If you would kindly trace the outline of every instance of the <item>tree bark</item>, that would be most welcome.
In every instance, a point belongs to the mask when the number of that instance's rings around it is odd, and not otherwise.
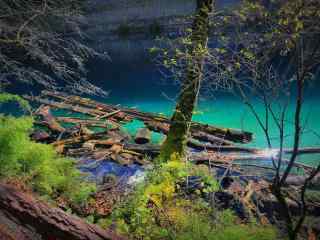
[[[184,156],[186,144],[191,123],[194,108],[196,104],[199,92],[204,64],[205,50],[207,47],[209,27],[209,15],[213,10],[213,0],[197,0],[197,11],[193,22],[191,38],[192,43],[187,54],[187,63],[185,73],[185,77],[180,95],[178,99],[175,111],[172,118],[172,123],[167,138],[162,147],[160,158],[164,161],[168,160],[172,154],[176,153],[180,156]]]
[[[123,240],[127,239],[116,234],[109,230],[104,230],[95,225],[87,223],[78,217],[69,215],[60,209],[51,207],[28,194],[20,192],[11,186],[3,184],[0,184],[0,239],[39,240],[62,240],[66,239],[71,240]]]
[[[50,107],[48,106],[41,106],[37,112],[37,115],[41,116],[43,121],[43,124],[47,126],[50,130],[54,132],[61,133],[65,131],[65,128],[64,128],[60,125],[56,119],[51,113]]]

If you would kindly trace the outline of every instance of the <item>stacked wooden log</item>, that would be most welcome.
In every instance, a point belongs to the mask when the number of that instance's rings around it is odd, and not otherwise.
[[[148,128],[152,128],[149,130],[155,130],[154,125],[158,126],[159,132],[166,133],[170,124],[170,119],[161,115],[142,112],[135,109],[125,108],[101,103],[88,99],[77,96],[68,95],[58,92],[53,92],[43,91],[41,96],[35,97],[25,96],[26,99],[35,101],[42,104],[55,108],[68,110],[92,116],[96,119],[106,119],[117,122],[127,122],[136,119],[144,122]],[[234,129],[224,128],[193,122],[191,128],[191,136],[200,141],[208,139],[208,142],[212,138],[216,142],[228,140],[232,142],[247,143],[252,140],[252,133]]]
[[[43,91],[41,95],[35,97],[25,96],[26,99],[34,101],[42,105],[35,113],[40,119],[35,123],[46,127],[48,131],[35,132],[32,136],[35,140],[49,142],[61,153],[75,157],[86,157],[98,160],[102,160],[107,159],[115,161],[123,165],[127,165],[132,163],[145,164],[149,162],[145,159],[151,159],[157,156],[160,150],[160,146],[151,143],[151,131],[168,134],[170,127],[170,119],[161,115],[142,112],[135,109],[121,107],[113,105],[102,103],[89,99],[57,92],[53,92]],[[235,166],[239,169],[239,161],[254,161],[265,160],[271,157],[264,154],[264,150],[238,145],[250,142],[252,139],[252,133],[234,129],[224,128],[193,122],[190,131],[190,136],[187,143],[192,153],[189,158],[194,162],[204,163],[226,167]],[[135,119],[142,121],[146,128],[139,129],[133,141],[131,136],[121,130],[121,124],[129,122]],[[55,117],[51,112],[52,109],[62,109],[69,112],[82,114],[82,117],[69,116]],[[310,148],[306,149],[301,149],[299,153],[303,154],[320,152],[320,148]],[[297,163],[296,166],[310,172],[313,168],[304,164]],[[92,131],[92,127],[98,127],[102,131],[95,133]],[[67,123],[74,126],[66,128],[62,125]],[[245,164],[255,167],[262,167],[258,164]],[[290,153],[290,149],[285,149],[284,153]]]
[[[161,115],[142,112],[135,109],[127,108],[102,103],[89,99],[65,94],[58,92],[49,92],[45,91],[39,96],[33,97],[25,96],[26,99],[34,101],[42,105],[35,113],[38,118],[37,124],[45,126],[46,130],[38,130],[31,135],[37,141],[44,141],[51,144],[62,154],[78,158],[93,159],[95,163],[106,160],[111,160],[123,165],[129,165],[133,163],[144,165],[148,163],[160,153],[160,145],[151,143],[151,131],[158,132],[167,135],[170,129],[171,120]],[[249,167],[260,170],[273,171],[272,165],[266,166],[260,165],[259,161],[270,160],[280,153],[275,150],[269,153],[264,150],[240,145],[250,142],[253,134],[245,131],[219,127],[193,122],[192,123],[187,144],[189,148],[188,156],[189,160],[197,164],[206,164],[213,167],[227,169],[226,173],[234,172],[241,175],[249,175],[248,171],[244,172],[244,167]],[[229,191],[231,195],[239,200],[243,206],[260,219],[260,208],[269,204],[264,213],[275,208],[270,190],[270,184],[260,178],[257,182],[249,181],[241,186],[239,181],[235,181],[221,193],[223,203],[225,194]],[[110,196],[110,192],[99,191],[95,206],[90,209],[99,209],[99,215],[108,214],[115,199],[105,197]],[[142,121],[145,127],[138,130],[134,138],[121,130],[121,125],[135,119]],[[56,117],[50,111],[54,109],[62,109],[67,112],[80,113],[82,117],[69,116]],[[299,150],[298,154],[307,154],[320,153],[320,148],[306,148]],[[296,167],[308,172],[312,171],[313,167],[300,163],[295,163]],[[259,199],[261,206],[255,206],[250,199]],[[292,180],[300,184],[304,183],[295,176]],[[291,149],[283,149],[284,154],[291,154]],[[222,175],[221,181],[231,177]],[[93,128],[100,128],[99,132],[93,132]],[[65,123],[74,125],[66,128]],[[257,170],[251,177],[257,176]],[[283,159],[284,164],[287,159]]]
[[[170,122],[168,118],[158,115],[140,112],[135,109],[123,108],[116,106],[104,104],[88,99],[77,96],[72,96],[57,92],[51,92],[45,91],[39,96],[35,97],[25,96],[25,98],[42,104],[35,113],[38,118],[36,124],[47,127],[48,131],[35,132],[32,136],[35,140],[49,142],[56,148],[58,152],[75,157],[85,157],[97,160],[109,159],[117,162],[123,165],[127,165],[133,163],[143,164],[147,163],[145,156],[151,159],[158,155],[161,146],[151,144],[151,131],[161,132],[165,135],[169,132]],[[221,146],[233,146],[235,142],[248,142],[253,138],[251,133],[230,129],[225,129],[197,123],[193,123],[191,134],[188,144],[191,148],[199,150],[209,149],[213,150]],[[138,130],[133,142],[130,136],[121,130],[121,124],[131,121],[135,119],[143,121],[146,127]],[[51,112],[52,109],[60,109],[83,114],[83,117],[65,116],[55,117]],[[91,132],[92,127],[97,127],[103,130],[96,133]],[[74,125],[67,128],[63,126],[65,123]]]

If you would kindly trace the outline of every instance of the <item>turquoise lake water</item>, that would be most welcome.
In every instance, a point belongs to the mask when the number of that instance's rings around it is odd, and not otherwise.
[[[210,100],[206,102],[200,103],[193,118],[196,122],[197,121],[223,127],[242,129],[254,133],[254,140],[247,146],[266,148],[267,145],[265,137],[254,116],[244,104],[234,99],[225,97],[214,100]],[[320,110],[319,99],[308,99],[305,103],[305,119],[308,118],[303,135],[302,134],[301,146],[305,147],[320,146],[320,139],[318,134],[320,131]],[[135,107],[144,111],[150,112],[161,113],[165,115],[170,116],[174,108],[174,104],[165,100],[160,99],[157,101],[144,100],[138,101],[129,101],[117,102],[124,106]],[[279,148],[279,132],[275,124],[272,124],[270,128],[270,134],[273,138],[273,148]],[[292,148],[293,140],[292,134],[293,130],[293,124],[288,123],[286,129],[286,134],[288,135],[285,140],[285,147]],[[126,129],[132,134],[134,134],[138,128],[143,127],[142,123],[138,121],[127,124]],[[309,163],[315,163],[320,159],[320,155],[313,155],[311,156],[303,155],[303,161]],[[263,114],[264,109],[260,104],[256,103],[255,105],[258,112]],[[156,140],[161,139],[160,134],[155,134],[153,136]],[[292,106],[287,113],[293,115]],[[289,122],[293,120],[288,118]]]
[[[141,54],[127,55],[122,44],[118,49],[114,49],[109,50],[111,61],[97,61],[91,62],[88,66],[89,71],[88,76],[90,80],[110,93],[107,98],[95,98],[97,100],[113,104],[118,104],[128,107],[135,107],[143,111],[163,114],[167,116],[171,115],[174,109],[175,103],[174,98],[177,96],[178,88],[168,80],[164,81],[163,77],[147,55],[144,48],[136,50],[137,53],[141,52]],[[207,98],[201,97],[194,115],[193,120],[222,127],[240,129],[254,133],[254,140],[247,146],[266,148],[267,144],[263,133],[252,113],[242,102],[242,101],[231,94],[216,92],[213,98]],[[313,147],[320,146],[320,98],[319,93],[320,85],[314,84],[315,86],[308,88],[305,95],[305,101],[303,107],[303,114],[304,132],[302,136],[301,146],[306,147]],[[292,148],[292,139],[293,127],[292,123],[293,115],[293,105],[290,105],[287,117],[285,147]],[[279,133],[277,128],[274,123],[270,128],[271,135],[273,138],[273,148],[279,148]],[[136,121],[132,122],[123,127],[134,135],[138,128],[143,127],[143,123]],[[320,161],[320,154],[315,155],[303,155],[300,160],[304,162],[313,164]],[[258,101],[252,100],[257,112],[263,115],[264,111],[263,107]],[[161,134],[153,133],[153,142],[159,142],[162,138]],[[29,90],[23,89],[18,89],[17,92],[24,93],[34,90],[31,86]],[[131,48],[127,48],[127,53],[131,52]],[[136,48],[140,45],[135,42]]]
[[[163,77],[152,63],[145,59],[139,58],[129,61],[117,60],[115,55],[111,62],[96,62],[90,66],[89,78],[97,82],[106,90],[110,91],[110,95],[107,99],[98,99],[107,103],[119,104],[127,107],[134,107],[143,111],[163,114],[167,116],[171,115],[174,109],[175,104],[174,99],[178,93],[178,88],[172,84],[170,84],[170,80],[163,81]],[[263,132],[248,107],[243,104],[241,100],[230,94],[216,92],[213,98],[207,98],[201,97],[194,115],[193,120],[218,126],[229,128],[235,128],[245,130],[254,133],[254,139],[248,146],[266,148],[267,144]],[[301,146],[306,147],[320,146],[320,97],[317,90],[319,87],[308,88],[303,108],[303,114],[304,132],[302,136]],[[285,147],[291,148],[293,139],[292,135],[293,131],[293,126],[292,122],[294,110],[293,104],[290,104],[288,111],[286,129]],[[273,148],[279,148],[279,133],[275,123],[270,126],[270,134],[273,138]],[[126,125],[125,128],[133,135],[139,127],[143,127],[143,122],[135,121]],[[314,163],[319,161],[320,155],[304,155],[301,160],[308,163]],[[264,108],[258,101],[252,100],[257,112],[263,116]],[[155,142],[161,140],[161,134],[155,134],[152,135]]]

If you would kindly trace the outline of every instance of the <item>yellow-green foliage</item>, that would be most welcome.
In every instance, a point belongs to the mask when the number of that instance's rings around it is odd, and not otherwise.
[[[29,139],[29,134],[33,124],[32,118],[28,117],[22,117],[18,118],[0,115],[0,178],[9,177],[22,177],[29,180],[27,183],[36,191],[43,195],[48,195],[52,197],[64,196],[74,203],[80,203],[84,201],[88,198],[89,194],[95,191],[95,186],[84,181],[82,174],[76,169],[73,160],[61,157],[56,153],[52,146],[33,142]]]
[[[262,240],[267,240],[276,239],[274,229],[259,227],[256,224],[244,225],[235,224],[237,219],[229,211],[223,212],[216,211],[205,201],[196,194],[187,196],[180,188],[181,183],[187,176],[194,175],[200,176],[206,188],[201,191],[208,192],[217,191],[217,183],[210,175],[207,169],[184,163],[174,154],[167,163],[161,163],[152,170],[149,174],[146,182],[137,187],[136,191],[130,198],[115,209],[110,219],[99,220],[101,226],[105,227],[112,223],[116,225],[118,231],[123,234],[127,234],[131,239],[160,240],[169,239],[188,240],[201,240],[205,239],[214,240]]]

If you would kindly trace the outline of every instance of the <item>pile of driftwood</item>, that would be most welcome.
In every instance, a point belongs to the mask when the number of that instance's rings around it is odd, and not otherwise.
[[[40,126],[31,134],[34,140],[51,144],[62,154],[82,159],[105,160],[111,160],[123,165],[128,165],[134,163],[144,165],[150,163],[159,154],[160,146],[151,143],[151,132],[156,131],[166,135],[170,127],[170,119],[163,116],[141,112],[137,110],[105,104],[77,96],[72,96],[57,92],[44,91],[39,97],[25,96],[26,99],[39,103],[40,105],[34,113],[37,119],[36,124]],[[244,214],[254,215],[258,217],[262,223],[272,221],[276,212],[280,212],[279,206],[270,191],[270,184],[262,178],[255,180],[248,178],[240,180],[243,175],[248,173],[243,171],[244,166],[270,170],[271,167],[259,165],[255,161],[264,160],[270,160],[270,152],[260,149],[248,147],[241,145],[252,141],[252,133],[237,130],[217,127],[199,123],[193,122],[188,142],[188,156],[189,160],[199,164],[204,163],[211,166],[224,169],[224,175],[220,178],[222,190],[215,193],[215,202],[223,208],[240,208],[245,209]],[[0,229],[0,234],[7,234],[9,239],[17,238],[22,239],[60,239],[63,235],[71,239],[126,239],[109,231],[104,231],[77,218],[72,217],[35,199],[31,196],[12,189],[12,185],[0,185],[0,207],[5,210],[0,211]],[[105,184],[97,194],[95,206],[87,206],[89,210],[101,215],[106,215],[112,207],[113,198],[106,201],[111,194],[109,186]],[[144,128],[138,130],[136,136],[132,137],[121,129],[121,125],[136,119],[146,124]],[[312,216],[320,216],[320,206],[316,202],[309,211]],[[320,152],[318,148],[299,149],[299,154],[316,153]],[[51,113],[53,109],[64,109],[64,116],[55,116]],[[299,205],[293,196],[289,207],[298,211]],[[296,167],[301,168],[305,171],[311,171],[313,167],[297,163]],[[14,233],[9,229],[14,229],[23,225],[22,233]],[[228,175],[230,171],[242,173],[236,176]],[[291,185],[288,191],[293,193],[298,191]],[[312,228],[316,233],[320,232],[319,228]],[[284,152],[290,154],[291,149],[285,149]],[[80,113],[81,117],[76,117],[74,113]],[[271,154],[277,154],[276,149]],[[93,131],[96,127],[100,131]],[[299,178],[295,177],[294,182]],[[246,184],[241,183],[246,180]],[[102,190],[107,187],[107,191]]]
[[[34,113],[38,118],[37,125],[44,126],[43,130],[37,130],[32,135],[34,140],[50,143],[62,154],[74,157],[83,157],[98,160],[112,160],[123,165],[128,165],[133,163],[146,164],[160,153],[160,145],[151,144],[151,132],[155,131],[166,135],[170,127],[170,119],[161,115],[142,112],[135,109],[106,104],[89,99],[57,92],[43,91],[40,96],[24,96],[28,100],[39,103],[40,107]],[[233,167],[239,170],[245,166],[257,167],[261,169],[268,169],[268,167],[255,163],[260,160],[270,160],[271,156],[265,150],[243,146],[243,144],[248,143],[252,140],[252,133],[240,130],[218,127],[200,123],[192,122],[190,134],[188,141],[189,153],[189,159],[196,163],[204,163],[223,168]],[[145,127],[138,130],[136,136],[132,137],[121,129],[121,125],[135,119],[142,121]],[[51,109],[65,110],[66,116],[56,117],[51,113]],[[311,153],[319,153],[320,149],[316,148],[300,149],[300,154]],[[309,172],[313,167],[297,162],[295,166]],[[82,117],[75,117],[74,113],[80,113]],[[99,132],[94,132],[92,128],[99,128]],[[290,149],[285,149],[284,153],[290,153]],[[71,125],[69,128],[64,125]]]
[[[146,155],[152,158],[158,154],[160,146],[151,144],[151,131],[161,132],[166,135],[170,127],[170,120],[160,115],[140,112],[135,109],[123,108],[116,106],[104,104],[88,99],[77,96],[71,96],[56,92],[43,91],[41,96],[34,97],[24,96],[29,100],[35,101],[42,104],[34,114],[40,117],[36,124],[46,126],[49,131],[43,130],[39,130],[31,136],[38,141],[45,141],[55,146],[59,152],[72,156],[90,156],[96,159],[104,159],[109,157],[118,162],[124,162],[119,158],[130,159],[141,164],[140,159]],[[189,147],[196,150],[228,150],[232,151],[233,149],[247,151],[233,145],[236,143],[246,143],[252,140],[252,133],[232,129],[220,128],[194,122],[191,128],[191,135],[188,142]],[[140,120],[145,124],[145,128],[139,129],[134,139],[129,135],[121,130],[121,124],[129,122],[135,119]],[[75,113],[82,113],[81,118],[72,116],[54,117],[51,113],[50,109],[61,109]],[[96,133],[91,130],[92,127],[101,128],[100,132]],[[74,126],[67,128],[63,127],[64,122]]]

